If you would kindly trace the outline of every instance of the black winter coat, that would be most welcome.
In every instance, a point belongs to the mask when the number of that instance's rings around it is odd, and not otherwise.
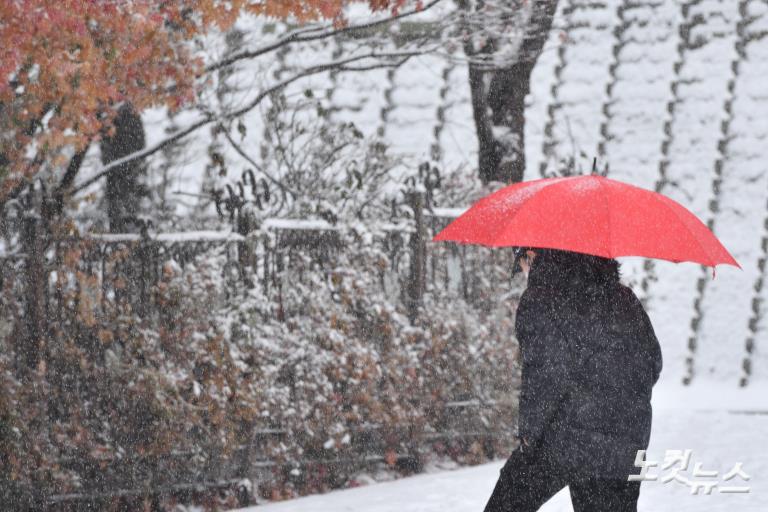
[[[633,291],[617,281],[606,284],[586,283],[554,285],[542,281],[537,283],[532,274],[517,309],[515,327],[522,356],[522,386],[520,398],[518,431],[532,446],[528,449],[551,458],[553,463],[577,476],[627,479],[628,475],[640,472],[634,463],[637,450],[647,449],[650,436],[652,413],[650,401],[653,387],[662,369],[661,350],[649,318]]]

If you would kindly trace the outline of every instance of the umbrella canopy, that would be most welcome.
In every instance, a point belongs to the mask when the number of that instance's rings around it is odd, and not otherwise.
[[[664,195],[596,174],[566,177],[546,178],[512,184],[481,199],[434,237],[433,241],[449,241],[493,247],[518,246],[560,249],[612,258],[623,256],[640,256],[677,262],[688,261],[714,267],[718,264],[728,264],[742,268],[705,224],[683,206]]]

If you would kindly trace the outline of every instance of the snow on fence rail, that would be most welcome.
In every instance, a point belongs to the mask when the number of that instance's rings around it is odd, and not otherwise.
[[[105,233],[41,240],[41,231],[34,226],[38,219],[26,218],[21,221],[21,244],[16,252],[0,254],[0,283],[19,273],[24,274],[25,301],[30,325],[41,325],[57,321],[60,309],[54,287],[61,277],[54,267],[72,251],[79,253],[73,268],[90,275],[98,282],[98,290],[91,290],[101,304],[109,300],[130,304],[141,316],[151,314],[153,306],[152,286],[161,280],[164,265],[170,263],[183,268],[204,252],[219,248],[226,254],[226,264],[222,271],[228,286],[260,286],[265,294],[273,287],[281,287],[279,275],[296,262],[309,258],[316,267],[326,268],[333,254],[346,249],[341,242],[341,227],[322,219],[265,218],[260,222],[260,229],[247,233],[208,230],[179,232]],[[430,207],[422,197],[416,218],[377,223],[374,230],[384,236],[379,239],[390,260],[390,268],[382,272],[381,282],[388,293],[400,296],[414,316],[424,294],[433,286],[452,287],[468,299],[480,292],[475,274],[478,266],[468,254],[474,250],[449,244],[427,244],[431,236],[467,209]]]

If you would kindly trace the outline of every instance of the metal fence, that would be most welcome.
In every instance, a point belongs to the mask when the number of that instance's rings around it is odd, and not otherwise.
[[[272,480],[286,474],[295,475],[296,481],[308,478],[315,471],[322,471],[323,466],[331,466],[342,475],[350,476],[361,471],[370,471],[385,464],[405,473],[418,473],[423,470],[424,454],[435,454],[453,457],[472,452],[470,445],[478,447],[480,453],[503,456],[513,441],[513,429],[483,428],[467,429],[466,417],[475,415],[478,407],[508,407],[509,403],[465,401],[445,403],[445,416],[451,419],[447,428],[439,432],[425,432],[413,435],[394,432],[392,428],[382,429],[379,425],[369,424],[354,429],[348,455],[331,458],[310,458],[289,462],[263,459],[259,456],[265,452],[265,445],[270,442],[291,442],[289,430],[269,429],[253,431],[251,444],[238,446],[227,457],[196,453],[176,453],[164,457],[168,468],[183,464],[191,457],[202,456],[207,458],[207,470],[200,474],[188,474],[186,480],[177,477],[172,480],[165,478],[161,471],[145,477],[151,486],[120,487],[120,483],[106,482],[102,489],[87,489],[72,493],[52,495],[46,499],[51,510],[61,510],[67,507],[77,511],[79,503],[86,506],[105,500],[173,494],[179,496],[196,492],[200,493],[217,489],[231,489],[237,491],[240,506],[251,506],[250,494],[245,486]],[[411,439],[407,447],[399,452],[386,451],[388,437]],[[105,463],[125,464],[131,461],[124,458]],[[401,425],[397,429],[407,431],[412,427]],[[478,455],[477,462],[484,460]]]
[[[61,290],[70,287],[75,300],[84,300],[104,307],[105,301],[128,306],[140,316],[150,315],[155,306],[152,288],[162,278],[163,266],[171,261],[183,268],[197,256],[215,249],[226,253],[226,263],[220,268],[229,291],[244,286],[261,288],[265,294],[282,284],[279,276],[285,270],[308,260],[313,268],[326,268],[337,252],[356,249],[344,245],[339,227],[322,220],[266,218],[259,229],[246,235],[228,231],[193,231],[168,233],[94,234],[43,241],[38,219],[31,217],[22,220],[20,252],[0,256],[0,286],[22,275],[15,283],[24,306],[25,335],[34,338],[47,331],[49,324],[61,321],[64,302]],[[482,283],[483,269],[498,262],[511,261],[511,254],[505,249],[488,250],[449,243],[429,243],[430,238],[464,209],[429,209],[422,206],[411,219],[376,225],[379,236],[374,242],[388,255],[389,268],[377,270],[382,289],[401,300],[414,318],[425,293],[436,288],[453,289],[469,302],[475,302],[483,287],[492,286],[499,290],[507,290],[512,279],[510,264],[504,273]],[[80,278],[65,284],[67,270],[79,273]]]

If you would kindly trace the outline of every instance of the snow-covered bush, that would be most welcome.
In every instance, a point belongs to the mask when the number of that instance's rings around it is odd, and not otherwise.
[[[91,275],[67,268],[66,257],[56,271],[61,288],[62,320],[46,340],[46,353],[37,368],[22,370],[14,357],[16,346],[4,339],[0,361],[4,392],[0,404],[0,446],[3,468],[2,493],[33,508],[41,500],[62,494],[100,495],[101,506],[138,506],[143,496],[105,497],[114,490],[138,490],[148,482],[165,499],[173,498],[176,484],[248,477],[252,462],[265,459],[277,463],[272,474],[251,492],[278,499],[345,485],[366,466],[365,456],[379,456],[392,467],[414,472],[423,462],[425,446],[469,464],[509,447],[509,437],[494,437],[513,429],[517,349],[512,333],[514,301],[465,300],[461,292],[432,285],[413,324],[400,300],[382,286],[382,275],[393,272],[379,233],[362,237],[357,222],[338,226],[342,247],[321,264],[309,257],[296,260],[279,275],[280,287],[231,287],[223,277],[227,259],[224,247],[211,248],[183,266],[167,259],[151,289],[153,309],[143,318],[118,301],[83,299],[93,293]],[[440,433],[477,430],[477,438],[439,438]],[[479,282],[493,283],[496,268],[488,265],[478,274]],[[228,493],[218,505],[236,505],[235,493]],[[395,279],[407,278],[406,268]],[[486,404],[472,410],[472,402]]]
[[[337,125],[320,116],[292,126],[304,157],[300,168],[293,165],[277,137],[263,149],[277,166],[267,170],[283,178],[282,200],[267,202],[265,209],[242,207],[252,229],[235,258],[230,244],[214,243],[178,259],[173,251],[138,243],[114,244],[105,252],[99,242],[67,239],[52,250],[46,265],[51,320],[35,367],[24,364],[21,329],[8,329],[0,344],[0,499],[30,509],[68,505],[130,511],[148,505],[169,509],[177,502],[195,502],[211,508],[236,506],[259,495],[276,500],[352,484],[355,473],[369,468],[371,456],[385,467],[404,472],[418,471],[430,453],[471,464],[509,449],[515,417],[514,394],[517,384],[517,348],[513,333],[515,284],[505,281],[509,263],[483,249],[468,249],[461,264],[467,267],[457,287],[457,252],[448,246],[431,246],[427,290],[412,320],[402,298],[411,266],[407,238],[414,220],[403,196],[405,180],[415,174],[378,141],[362,139],[351,124]],[[285,218],[330,222],[331,237],[306,232],[290,249],[263,220],[277,214]],[[22,277],[10,275],[5,282],[3,312],[21,326],[23,310],[14,291],[23,290]],[[266,277],[260,264],[287,251],[293,255]],[[461,195],[440,197],[446,207],[472,194],[473,187],[464,183]],[[457,174],[446,178],[461,184]]]

